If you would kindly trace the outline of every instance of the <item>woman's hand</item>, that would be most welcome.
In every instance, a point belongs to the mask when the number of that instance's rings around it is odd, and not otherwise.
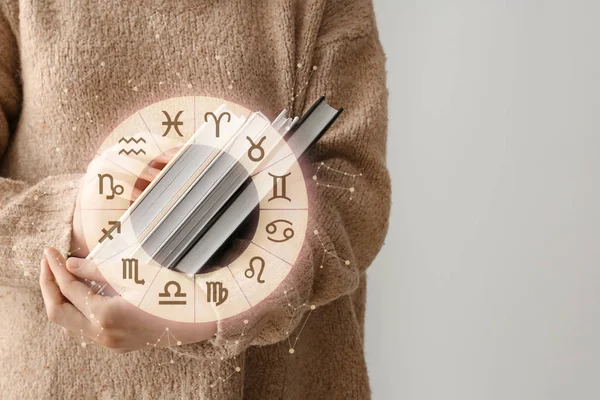
[[[105,280],[92,262],[77,258],[70,258],[66,262],[60,253],[51,247],[44,251],[45,257],[41,262],[40,285],[49,320],[61,326],[65,334],[84,343],[96,343],[115,352],[121,353],[153,346],[172,346],[203,341],[212,338],[217,330],[216,323],[179,323],[159,318],[137,308],[119,295],[112,296],[96,294],[93,289],[87,286],[82,280],[93,281],[98,285],[105,285]],[[178,342],[157,341],[168,330],[177,338]]]
[[[145,312],[136,307],[119,295],[111,296],[97,294],[82,281],[93,282],[97,285],[106,285],[106,281],[93,262],[79,258],[70,257],[67,262],[58,251],[52,248],[48,248],[41,263],[40,284],[49,320],[61,326],[67,335],[80,340],[84,343],[91,341],[117,352],[125,352],[148,347],[148,343],[159,346],[164,346],[196,342],[206,340],[212,337],[216,331],[216,324],[201,324],[179,323],[162,319]],[[175,147],[158,156],[142,171],[134,185],[129,201],[133,202],[156,177],[180,149]],[[71,252],[81,257],[86,257],[90,251],[84,236],[81,189],[75,207],[71,244]],[[88,175],[94,176],[99,171],[110,171],[114,166],[101,158],[92,163],[88,168]],[[156,342],[168,328],[180,343]]]

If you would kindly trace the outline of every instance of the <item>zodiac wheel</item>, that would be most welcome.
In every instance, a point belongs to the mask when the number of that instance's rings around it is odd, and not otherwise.
[[[308,200],[306,183],[294,153],[281,138],[282,133],[263,115],[226,100],[199,96],[188,96],[163,100],[137,111],[117,126],[101,145],[84,178],[81,200],[82,218],[86,243],[92,251],[88,258],[94,261],[102,275],[118,294],[137,307],[158,317],[181,322],[209,322],[234,316],[256,306],[274,291],[290,273],[302,248],[308,222]],[[145,250],[143,234],[154,222],[131,218],[131,211],[162,177],[162,172],[140,196],[139,179],[161,155],[168,152],[181,154],[184,146],[204,146],[233,158],[245,169],[257,195],[257,217],[245,246],[223,265],[215,265],[206,272],[189,275],[162,265]],[[239,129],[257,118],[263,120],[268,126],[255,141],[248,137],[235,137]]]

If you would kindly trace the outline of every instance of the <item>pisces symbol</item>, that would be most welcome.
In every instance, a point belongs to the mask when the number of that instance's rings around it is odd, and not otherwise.
[[[166,131],[164,132],[162,136],[167,136],[173,126],[178,135],[182,137],[183,137],[183,135],[180,131],[178,127],[183,125],[183,121],[179,121],[179,118],[183,112],[183,110],[180,110],[176,115],[174,119],[172,120],[170,114],[169,116],[168,112],[163,110],[163,113],[167,119],[167,120],[162,122],[162,125],[167,127]]]

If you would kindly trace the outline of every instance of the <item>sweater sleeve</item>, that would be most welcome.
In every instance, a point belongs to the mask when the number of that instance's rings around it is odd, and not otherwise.
[[[342,106],[345,110],[309,155],[310,164],[303,168],[312,197],[309,209],[309,222],[303,251],[289,275],[279,288],[260,304],[241,316],[219,321],[217,337],[213,341],[213,345],[222,346],[231,357],[249,346],[275,344],[298,332],[310,311],[357,290],[362,275],[378,253],[387,232],[390,207],[390,182],[385,160],[387,131],[387,90],[385,80],[385,55],[380,43],[372,8],[370,4],[358,30],[352,35],[343,34],[348,25],[342,24],[342,31],[321,26],[312,60],[306,67],[317,66],[305,94],[305,109],[321,95],[325,95],[328,103],[337,108]]]
[[[18,286],[38,288],[37,275],[44,246],[54,246],[64,252],[68,251],[70,240],[72,215],[78,187],[76,183],[78,176],[66,175],[62,176],[50,176],[35,184],[0,177],[0,285]],[[17,42],[7,18],[0,11],[0,160],[6,151],[11,133],[17,124],[21,101],[21,91],[17,72],[19,63]]]

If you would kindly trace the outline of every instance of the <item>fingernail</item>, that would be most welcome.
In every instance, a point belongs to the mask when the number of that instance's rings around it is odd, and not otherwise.
[[[148,169],[148,174],[149,172],[150,176],[155,177],[160,173],[160,170],[156,168],[150,167]]]
[[[66,266],[69,270],[74,271],[80,268],[79,262],[72,258],[67,260]]]

